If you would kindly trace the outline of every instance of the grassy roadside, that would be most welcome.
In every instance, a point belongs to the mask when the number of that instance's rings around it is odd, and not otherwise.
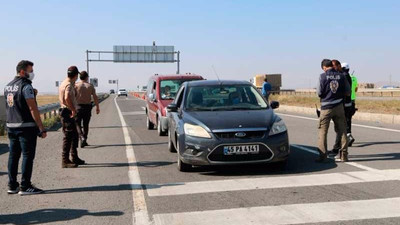
[[[38,94],[37,99],[38,106],[40,106],[48,104],[55,103],[59,101],[58,96],[59,95],[39,95]]]
[[[358,108],[358,112],[380,113],[383,114],[393,114],[400,115],[400,100],[395,100],[375,101],[360,99],[362,100],[356,100],[356,107]],[[314,108],[316,103],[320,108],[320,102],[318,97],[299,96],[283,95],[271,95],[269,100],[279,101],[281,105],[297,106]]]

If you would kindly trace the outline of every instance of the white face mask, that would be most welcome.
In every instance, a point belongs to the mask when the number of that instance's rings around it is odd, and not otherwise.
[[[32,81],[33,81],[33,80],[35,76],[36,75],[32,72],[28,74],[28,79]]]

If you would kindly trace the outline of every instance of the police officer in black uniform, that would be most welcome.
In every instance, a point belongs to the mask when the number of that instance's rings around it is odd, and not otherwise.
[[[42,193],[42,190],[33,186],[31,182],[32,171],[36,148],[37,138],[39,136],[45,139],[46,135],[46,131],[42,123],[35,98],[34,90],[31,84],[34,77],[33,68],[33,63],[24,59],[23,61],[19,62],[16,68],[17,72],[17,76],[5,87],[4,94],[6,101],[7,127],[9,142],[9,156],[8,167],[9,185],[8,194],[14,194],[19,193],[20,195],[35,194]],[[22,171],[21,186],[19,189],[19,183],[17,182],[18,166],[21,153],[23,157],[22,164]]]
[[[330,122],[332,119],[341,138],[341,145],[337,159],[337,161],[347,162],[348,160],[346,130],[345,115],[343,101],[345,96],[349,96],[351,92],[350,87],[344,75],[338,71],[334,70],[333,65],[331,60],[325,59],[321,62],[321,66],[324,71],[319,78],[319,82],[317,86],[317,91],[321,104],[321,112],[319,124],[319,141],[318,145],[320,156],[316,161],[319,162],[324,162],[327,158],[327,136]]]

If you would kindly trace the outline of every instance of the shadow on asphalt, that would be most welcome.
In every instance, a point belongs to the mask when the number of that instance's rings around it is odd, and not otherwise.
[[[5,175],[9,174],[6,172],[1,172],[0,170],[0,176]]]
[[[9,151],[8,148],[8,144],[6,144],[0,143],[0,155],[7,153]]]
[[[316,163],[315,161],[318,157],[318,155],[299,149],[294,146],[291,146],[291,153],[289,157],[288,163],[284,169],[278,165],[274,163],[266,164],[260,164],[232,166],[221,166],[199,167],[195,167],[193,171],[202,174],[200,175],[221,176],[237,176],[260,175],[284,175],[315,172],[329,170],[337,167],[337,165],[333,159],[329,159],[324,163]],[[303,147],[314,150],[318,152],[317,148],[313,146],[308,146],[300,145]]]
[[[355,142],[352,147],[357,147],[357,148],[361,147],[365,147],[374,145],[378,145],[393,144],[400,144],[400,141],[385,141],[381,142]]]
[[[400,153],[384,153],[382,154],[372,154],[354,155],[349,155],[349,159],[354,162],[373,161],[381,161],[396,160],[400,160]]]
[[[115,144],[99,145],[90,145],[85,147],[85,149],[94,149],[108,147],[118,147],[135,146],[145,146],[160,145],[169,144],[166,142],[160,142],[156,143],[148,143],[132,144]]]
[[[80,218],[84,216],[94,216],[98,217],[115,216],[120,216],[124,214],[123,212],[119,211],[90,212],[88,210],[80,209],[61,209],[54,208],[56,209],[44,209],[18,214],[4,214],[0,216],[0,224],[38,224],[59,222],[64,221],[68,221]]]
[[[103,192],[118,191],[122,191],[148,189],[155,189],[160,188],[166,186],[174,186],[183,185],[183,183],[174,183],[170,184],[139,184],[141,185],[135,184],[129,184],[109,185],[101,186],[81,187],[77,187],[59,189],[47,190],[42,194],[57,194],[66,193],[87,192]]]
[[[156,167],[167,166],[173,164],[177,162],[159,161],[141,161],[143,162],[131,163],[98,163],[86,164],[79,167],[80,168],[87,168],[106,167],[127,167],[131,166],[144,167],[151,167],[149,168]]]

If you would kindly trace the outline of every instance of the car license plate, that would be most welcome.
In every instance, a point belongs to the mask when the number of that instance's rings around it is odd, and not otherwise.
[[[238,146],[224,146],[224,155],[239,155],[254,154],[258,154],[259,152],[259,145],[242,145]]]

